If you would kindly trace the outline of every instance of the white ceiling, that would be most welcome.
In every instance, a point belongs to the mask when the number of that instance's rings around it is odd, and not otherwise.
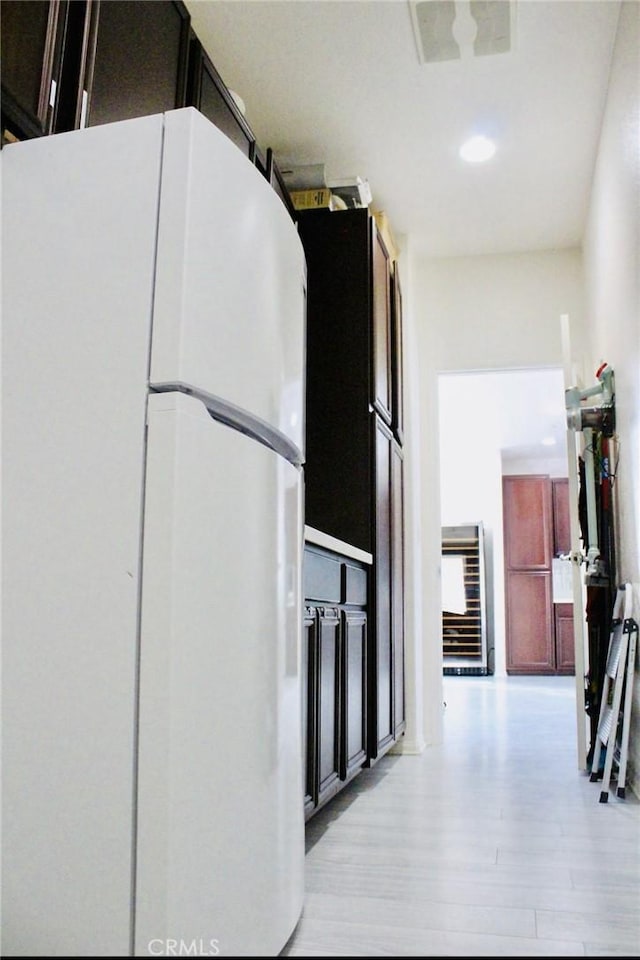
[[[186,0],[194,28],[225,81],[246,103],[246,116],[262,148],[272,146],[279,162],[325,163],[328,178],[358,175],[370,182],[374,206],[385,210],[396,233],[408,236],[413,252],[433,256],[454,256],[572,246],[580,243],[605,97],[611,53],[619,9],[619,0],[515,0],[515,41],[509,53],[424,64],[419,61],[409,0],[257,0]],[[489,133],[499,144],[494,158],[485,164],[467,165],[457,156],[460,143],[473,132]],[[468,3],[457,3],[457,13],[468,18]]]
[[[472,469],[493,453],[499,451],[504,461],[523,460],[557,460],[567,470],[566,419],[564,404],[564,381],[561,369],[478,372],[465,374],[440,374],[439,379],[439,408],[441,447],[448,461],[464,459]],[[550,440],[554,443],[547,445],[542,442]]]

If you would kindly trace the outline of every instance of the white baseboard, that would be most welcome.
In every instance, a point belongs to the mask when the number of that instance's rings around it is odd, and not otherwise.
[[[423,740],[407,740],[406,738],[402,738],[393,746],[389,752],[392,754],[401,755],[418,755],[422,753],[426,747],[426,742]]]

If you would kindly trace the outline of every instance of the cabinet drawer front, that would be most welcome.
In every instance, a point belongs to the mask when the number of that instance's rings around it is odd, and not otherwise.
[[[348,563],[343,564],[344,598],[343,602],[351,604],[357,604],[363,606],[367,604],[367,574],[366,570]]]
[[[305,599],[335,603],[341,603],[341,564],[339,560],[328,557],[307,549],[304,555],[304,595]]]

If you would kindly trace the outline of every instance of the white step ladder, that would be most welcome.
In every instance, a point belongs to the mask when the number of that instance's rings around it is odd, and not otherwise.
[[[625,781],[627,764],[634,668],[638,633],[638,624],[631,618],[632,598],[632,587],[629,582],[618,588],[614,605],[608,654],[602,692],[596,742],[594,750],[590,780],[594,782],[600,779],[600,758],[602,747],[606,749],[602,787],[599,802],[604,803],[608,801],[610,781],[619,738],[619,748],[617,786],[617,796],[623,799],[625,795]],[[621,707],[623,688],[625,696],[622,712]]]

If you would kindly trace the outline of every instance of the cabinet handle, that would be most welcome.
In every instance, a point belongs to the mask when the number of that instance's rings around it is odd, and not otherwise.
[[[86,88],[82,93],[81,115],[80,118],[80,129],[84,129],[86,126],[86,122],[88,99],[88,94]]]
[[[339,620],[339,614],[337,608],[331,607],[319,607],[320,616],[324,618]]]

